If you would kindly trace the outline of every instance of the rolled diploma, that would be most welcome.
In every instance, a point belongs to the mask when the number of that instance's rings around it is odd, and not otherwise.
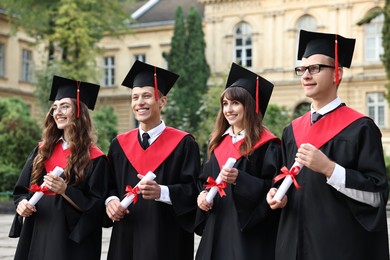
[[[218,191],[218,188],[215,186],[214,185],[209,191],[206,196],[206,202],[210,204],[213,200]],[[236,159],[229,157],[231,158],[228,158],[223,168],[232,168],[236,162]],[[219,174],[216,180],[216,183],[219,184],[223,181],[222,180]]]
[[[126,208],[132,203],[134,198],[134,194],[130,194],[130,195],[125,197],[120,203],[124,208]],[[157,177],[156,176],[153,172],[149,171],[142,179],[143,180],[153,180]],[[133,189],[139,185],[139,183],[133,188]]]
[[[289,175],[287,175],[284,179],[273,198],[274,199],[278,201],[281,201],[283,197],[286,193],[293,182],[291,176]],[[295,162],[291,168],[290,169],[290,170],[297,166],[301,169],[302,169],[303,165],[297,162]]]
[[[35,192],[33,196],[32,196],[28,202],[30,204],[34,206],[40,200],[44,194],[43,192]],[[60,176],[63,172],[64,170],[60,167],[56,166],[55,168],[50,174],[54,176]],[[45,182],[43,182],[40,187],[42,187],[41,188],[45,186]]]

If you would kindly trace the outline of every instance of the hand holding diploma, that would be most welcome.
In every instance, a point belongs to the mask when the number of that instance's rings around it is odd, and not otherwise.
[[[295,162],[289,171],[286,167],[281,168],[282,173],[278,175],[273,179],[275,183],[280,180],[284,178],[284,179],[273,198],[274,200],[281,201],[283,197],[286,193],[293,182],[297,189],[301,188],[300,187],[295,178],[296,175],[298,175],[303,166],[303,165],[297,162]]]
[[[43,182],[41,186],[34,184],[29,188],[29,190],[35,192],[34,194],[28,202],[30,205],[35,206],[37,202],[41,199],[44,194],[51,195],[55,194],[49,191],[51,190],[47,187],[45,182]],[[60,167],[56,166],[55,168],[50,174],[57,177],[58,176],[60,176],[63,172],[64,170]]]
[[[206,189],[210,189],[206,197],[206,201],[210,204],[213,200],[217,192],[219,192],[220,196],[222,197],[226,195],[223,189],[226,187],[226,182],[222,181],[221,175],[220,173],[215,181],[211,176],[207,180]],[[233,158],[228,158],[228,159],[223,167],[224,168],[232,168],[236,162],[237,161]]]
[[[124,199],[119,203],[125,208],[127,208],[132,202],[136,203],[138,199],[138,195],[141,192],[138,186],[139,186],[140,182],[133,188],[132,189],[130,185],[126,186],[126,193]],[[153,172],[149,171],[142,179],[143,180],[153,180],[157,177],[156,176]]]

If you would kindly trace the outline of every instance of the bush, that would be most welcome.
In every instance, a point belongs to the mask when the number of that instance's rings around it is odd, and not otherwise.
[[[4,98],[0,100],[0,147],[3,147],[0,150],[0,192],[9,191],[13,190],[13,187],[31,151],[37,144],[41,135],[41,131],[38,124],[35,119],[31,118],[27,104],[22,100],[18,98]]]
[[[97,134],[98,139],[97,141],[97,145],[104,153],[108,153],[109,146],[113,138],[118,134],[117,125],[117,117],[114,113],[113,109],[110,107],[104,107],[94,112],[92,116],[95,130]]]

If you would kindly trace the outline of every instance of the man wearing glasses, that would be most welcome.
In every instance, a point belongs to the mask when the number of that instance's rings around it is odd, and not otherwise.
[[[273,187],[268,194],[267,201],[272,209],[283,208],[279,226],[276,250],[276,259],[297,259],[302,260],[311,259],[389,259],[386,208],[388,189],[380,131],[372,120],[345,105],[338,96],[338,90],[343,74],[343,67],[350,67],[355,44],[355,40],[332,34],[310,32],[301,30],[299,43],[298,60],[302,60],[302,66],[294,68],[296,75],[301,77],[301,82],[305,95],[312,100],[311,110],[287,126],[282,136],[282,152],[284,166],[291,167],[296,161],[304,166],[295,178],[302,188],[291,187],[281,201],[273,199],[277,189]]]

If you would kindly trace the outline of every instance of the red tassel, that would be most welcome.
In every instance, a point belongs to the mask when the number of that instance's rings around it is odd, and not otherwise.
[[[154,67],[154,82],[155,98],[157,102],[158,100],[158,84],[157,80],[156,67]]]
[[[337,33],[335,36],[335,69],[336,85],[340,84],[339,83],[339,73],[338,69],[339,65],[338,58],[338,46]]]
[[[256,104],[256,114],[260,113],[259,112],[259,78],[257,75],[256,82],[256,100],[255,98]]]
[[[77,81],[77,96],[76,100],[77,106],[77,118],[80,118],[80,86],[81,82],[79,81]]]

